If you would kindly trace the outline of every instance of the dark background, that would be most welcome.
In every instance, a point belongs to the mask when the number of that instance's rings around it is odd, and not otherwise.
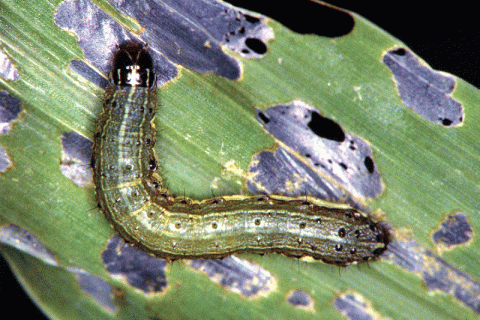
[[[448,72],[461,78],[480,88],[480,80],[478,76],[478,43],[480,36],[479,18],[475,14],[476,8],[472,6],[464,6],[461,1],[445,2],[447,4],[428,7],[420,1],[369,1],[365,3],[361,1],[337,1],[333,0],[328,2],[330,3],[355,12],[361,15],[402,41],[415,53],[436,69]],[[11,273],[4,259],[0,257],[0,307],[6,315],[8,309],[15,309],[13,317],[17,318],[42,319],[42,315],[30,301]],[[284,2],[275,1],[283,6],[269,6],[279,10],[288,10]],[[237,5],[247,7],[248,1],[238,1]],[[288,2],[295,6],[300,0]]]

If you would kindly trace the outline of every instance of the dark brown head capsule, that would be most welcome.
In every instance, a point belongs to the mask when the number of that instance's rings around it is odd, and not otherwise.
[[[151,56],[145,48],[143,44],[131,41],[121,43],[117,52],[115,53],[113,61],[113,69],[110,77],[113,84],[119,86],[135,86],[153,88],[156,84],[156,77]]]

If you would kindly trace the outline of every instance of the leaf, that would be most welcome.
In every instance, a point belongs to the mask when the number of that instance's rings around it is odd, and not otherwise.
[[[0,4],[2,27],[0,33],[1,51],[18,74],[17,80],[0,79],[4,96],[21,101],[22,112],[7,121],[11,128],[0,137],[0,158],[8,164],[0,174],[0,211],[2,252],[44,313],[57,318],[319,318],[339,318],[354,311],[392,318],[473,318],[478,312],[479,245],[474,233],[479,231],[478,200],[479,184],[478,114],[475,110],[480,91],[458,78],[431,73],[444,84],[454,81],[454,92],[437,90],[446,110],[460,102],[462,115],[450,123],[426,120],[412,102],[428,94],[406,99],[402,92],[412,93],[411,83],[423,83],[431,90],[444,87],[417,70],[427,66],[402,43],[354,13],[355,26],[351,33],[335,38],[297,34],[277,22],[221,5],[208,8],[206,3],[168,3],[168,10],[161,10],[162,2],[132,6],[89,1],[44,2],[33,5],[19,2]],[[159,132],[156,148],[166,181],[173,192],[198,199],[229,194],[247,193],[267,186],[266,180],[251,180],[255,157],[284,148],[292,162],[287,175],[295,168],[316,173],[306,178],[330,183],[341,190],[326,194],[343,198],[383,218],[392,228],[394,239],[387,254],[379,262],[340,269],[323,264],[299,262],[279,255],[254,256],[246,254],[222,261],[166,263],[120,245],[108,223],[96,208],[93,188],[88,185],[88,145],[100,108],[110,57],[117,41],[140,36],[156,54],[161,82],[161,105],[155,122]],[[261,111],[268,117],[276,116],[270,107],[281,105],[299,111],[293,102],[301,101],[310,111],[337,124],[342,132],[365,142],[384,187],[375,196],[368,195],[363,181],[358,188],[351,175],[341,175],[337,180],[314,165],[306,155],[259,121]],[[402,65],[406,76],[396,77],[384,61],[386,56]],[[305,184],[295,185],[284,192],[324,192]],[[450,233],[464,244],[455,246],[444,243]],[[348,155],[346,164],[348,168],[363,166]],[[289,137],[298,137],[300,131],[285,127]],[[303,310],[287,301],[306,302]],[[340,152],[332,147],[329,154],[340,157]],[[301,122],[289,121],[287,125],[301,126]],[[443,245],[433,243],[433,239],[442,240]]]

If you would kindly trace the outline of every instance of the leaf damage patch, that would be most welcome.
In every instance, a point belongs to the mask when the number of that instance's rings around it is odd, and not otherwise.
[[[76,132],[62,133],[62,159],[60,165],[60,170],[64,176],[74,181],[74,183],[81,187],[93,187],[93,175],[90,163],[92,147],[93,143]]]
[[[102,307],[111,312],[115,312],[117,309],[112,298],[113,289],[103,278],[90,275],[89,273],[80,269],[74,271],[76,275],[79,286],[82,291]]]
[[[0,51],[0,77],[10,81],[14,81],[18,79],[19,75],[17,69],[14,67],[9,58],[4,52]]]
[[[13,247],[36,258],[45,263],[52,266],[61,267],[57,262],[54,255],[38,238],[28,231],[17,225],[9,224],[11,225],[0,226],[0,243]],[[112,287],[106,283],[104,279],[97,277],[93,277],[84,270],[74,267],[67,267],[64,269],[76,275],[79,287],[98,304],[110,311],[115,311],[115,306],[111,298]]]
[[[458,126],[463,123],[464,115],[463,105],[451,97],[457,81],[451,76],[434,70],[429,66],[422,62],[408,50],[404,48],[396,48],[388,51],[383,57],[383,63],[389,68],[393,75],[399,95],[405,105],[409,107],[413,111],[427,120],[443,126]]]
[[[462,212],[458,212],[452,215],[448,215],[435,232],[433,233],[432,238],[435,244],[440,252],[446,250],[451,250],[460,245],[469,243],[473,236],[473,232],[472,228],[467,219],[466,215]]]
[[[312,297],[307,293],[303,291],[293,290],[288,293],[287,298],[288,303],[297,308],[310,311],[314,311],[314,301]]]
[[[56,266],[57,264],[54,254],[34,235],[21,227],[16,225],[11,224],[9,225],[5,225],[0,227],[0,243],[8,245],[33,256],[47,264]]]
[[[1,146],[0,147],[0,172],[5,172],[9,169],[8,168],[12,166],[12,161],[11,161],[9,156],[7,153],[6,149]]]
[[[274,38],[273,29],[267,26],[263,17],[247,13],[237,8],[225,6],[222,12],[210,12],[212,20],[216,20],[219,22],[212,25],[204,25],[215,38],[227,46],[230,50],[234,51],[247,58],[260,58],[264,57],[268,49],[268,41]],[[218,15],[224,16],[218,21]]]
[[[20,112],[22,108],[21,106],[21,102],[17,99],[11,96],[8,92],[4,91],[0,91],[0,134],[7,134],[11,130],[11,126],[14,121],[18,119]]]
[[[72,60],[69,65],[70,69],[88,81],[92,83],[101,88],[105,89],[108,85],[108,81],[103,74],[100,73],[91,66],[84,61]]]
[[[426,287],[432,290],[437,290],[442,291],[461,302],[475,312],[480,314],[480,282],[476,281],[466,274],[450,264],[422,246],[414,240],[408,237],[403,240],[398,234],[396,237],[389,245],[385,258],[393,262],[400,267],[406,270],[420,274]]]
[[[231,291],[241,295],[246,298],[253,299],[263,296],[267,296],[277,288],[277,282],[271,273],[254,263],[234,256],[230,256],[224,259],[208,260],[194,260],[186,261],[191,267],[205,274],[214,282]]]
[[[262,125],[277,141],[277,148],[273,151],[262,151],[254,157],[249,168],[247,185],[250,191],[256,193],[267,193],[282,194],[294,197],[304,194],[311,194],[319,198],[335,201],[341,201],[356,205],[352,198],[373,198],[379,195],[383,188],[381,177],[374,163],[371,149],[367,142],[352,134],[344,132],[341,126],[333,120],[323,116],[315,109],[300,101],[295,101],[287,105],[279,105],[273,106],[263,111],[257,108],[257,119]]]
[[[333,301],[333,306],[342,314],[348,319],[385,319],[380,315],[372,308],[371,303],[365,300],[360,294],[352,292],[348,292],[340,295]]]
[[[164,292],[167,288],[167,281],[165,271],[167,264],[165,260],[153,257],[148,254],[133,247],[125,244],[121,238],[115,235],[109,240],[106,248],[101,255],[102,260],[105,266],[107,272],[115,276],[122,278],[131,286],[145,293],[155,293]]]
[[[21,103],[19,100],[13,97],[6,91],[0,91],[0,135],[9,133],[11,129],[12,125],[18,118],[22,108]],[[0,172],[6,172],[13,165],[12,161],[9,156],[6,149],[0,145]],[[0,62],[0,68],[2,68],[2,60]]]

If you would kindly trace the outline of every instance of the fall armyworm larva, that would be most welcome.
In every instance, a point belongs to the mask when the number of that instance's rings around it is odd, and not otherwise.
[[[376,258],[386,250],[388,243],[388,232],[382,223],[376,223],[365,214],[346,205],[331,203],[311,197],[293,198],[281,196],[227,196],[200,201],[196,201],[183,197],[175,198],[162,183],[162,179],[157,170],[157,160],[154,150],[156,132],[153,122],[156,111],[156,77],[151,56],[143,45],[135,42],[128,42],[121,45],[114,56],[113,67],[104,99],[103,110],[95,129],[92,161],[98,206],[115,229],[126,241],[155,256],[167,259],[206,259],[223,258],[235,253],[248,252],[262,254],[275,252],[294,257],[309,256],[327,263],[345,266],[353,262],[367,261]]]

